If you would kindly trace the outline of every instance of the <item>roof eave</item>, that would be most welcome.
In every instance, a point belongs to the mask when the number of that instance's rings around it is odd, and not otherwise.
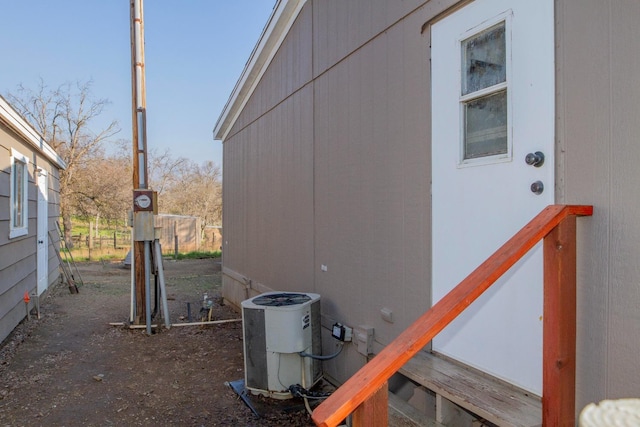
[[[34,129],[1,95],[0,98],[0,119],[4,122],[22,137],[28,143],[61,169],[66,169],[66,164],[64,161],[55,151],[52,147],[47,144],[41,134]]]
[[[262,33],[247,62],[243,71],[218,119],[213,132],[214,139],[224,141],[248,101],[285,38],[307,0],[279,0],[274,9]]]

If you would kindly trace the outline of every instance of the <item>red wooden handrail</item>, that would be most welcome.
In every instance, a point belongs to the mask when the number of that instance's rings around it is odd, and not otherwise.
[[[545,292],[543,385],[543,425],[569,425],[570,421],[560,421],[560,413],[569,411],[574,419],[574,396],[567,396],[575,386],[564,378],[571,369],[575,369],[575,216],[590,216],[593,212],[593,206],[552,205],[547,207],[453,289],[411,325],[313,411],[312,419],[318,427],[334,427],[374,395],[386,395],[379,392],[391,376],[428,343],[522,257],[540,241],[551,234],[552,239],[545,239]],[[570,298],[573,291],[573,310],[569,310],[569,314],[547,314],[547,310],[562,307],[564,299]],[[574,335],[573,350],[566,340],[547,337],[548,328],[562,335]],[[574,282],[572,289],[565,291],[558,285],[568,279]],[[573,318],[573,326],[557,325],[561,321]],[[558,227],[568,218],[572,218],[567,227]],[[549,301],[553,299],[552,293],[556,294],[556,301]],[[376,425],[387,425],[385,420]],[[547,389],[553,394],[547,397]],[[557,268],[550,268],[552,263]]]

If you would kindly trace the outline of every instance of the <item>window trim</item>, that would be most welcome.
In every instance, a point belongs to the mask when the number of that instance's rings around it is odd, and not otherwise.
[[[505,26],[506,72],[506,81],[462,96],[462,75],[463,71],[462,56],[460,60],[458,84],[459,120],[459,147],[457,163],[457,167],[461,168],[511,162],[513,157],[513,126],[512,107],[513,101],[512,78],[511,74],[512,66],[511,33],[513,11],[509,9],[486,21],[479,25],[464,32],[457,41],[458,52],[462,52],[463,42],[469,38],[503,22]],[[464,110],[465,104],[475,99],[502,91],[506,91],[507,97],[507,152],[502,154],[465,159],[464,154]]]
[[[23,236],[28,234],[28,206],[29,158],[12,148],[10,162],[11,166],[10,173],[10,209],[9,238],[12,239],[18,237]],[[22,226],[15,226],[16,218],[16,196],[15,192],[16,184],[16,179],[15,168],[17,163],[21,163],[24,169],[21,183],[22,191],[20,203],[22,204],[21,214]]]

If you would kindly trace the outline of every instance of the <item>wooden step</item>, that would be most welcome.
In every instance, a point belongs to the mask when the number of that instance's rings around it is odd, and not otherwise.
[[[498,426],[530,427],[541,425],[542,415],[541,401],[539,397],[480,371],[441,356],[426,352],[419,352],[400,369],[400,373],[451,402],[471,412],[480,418]]]
[[[429,419],[421,412],[399,397],[389,391],[388,397],[389,401],[389,427],[446,427],[441,424],[436,422],[435,420]]]

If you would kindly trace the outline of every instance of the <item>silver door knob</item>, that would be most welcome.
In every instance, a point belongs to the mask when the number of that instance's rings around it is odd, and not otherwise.
[[[534,153],[528,153],[525,158],[525,162],[529,165],[536,167],[541,167],[544,163],[545,157],[543,153],[539,151],[538,151]]]
[[[537,181],[533,183],[532,183],[530,187],[531,191],[537,195],[541,195],[544,190],[544,185],[541,181]]]

